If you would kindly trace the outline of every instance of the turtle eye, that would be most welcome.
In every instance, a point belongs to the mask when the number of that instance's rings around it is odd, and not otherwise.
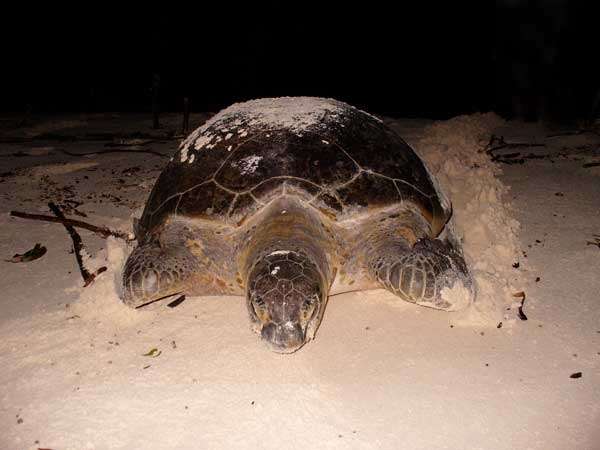
[[[260,296],[257,296],[253,297],[250,303],[252,307],[252,312],[255,316],[257,319],[262,320],[265,318],[266,314],[266,309],[264,301],[262,297]]]
[[[307,298],[306,298],[302,305],[301,309],[303,320],[307,321],[311,320],[314,316],[318,308],[316,308],[318,298],[316,294]]]

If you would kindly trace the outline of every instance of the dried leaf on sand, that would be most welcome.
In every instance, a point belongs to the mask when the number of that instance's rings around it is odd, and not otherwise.
[[[34,247],[26,252],[22,254],[16,254],[9,260],[5,260],[8,262],[18,263],[23,262],[29,262],[40,258],[45,255],[47,251],[46,247],[41,245],[40,243],[36,243]]]

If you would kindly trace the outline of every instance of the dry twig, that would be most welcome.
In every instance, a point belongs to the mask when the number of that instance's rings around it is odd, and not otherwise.
[[[73,219],[69,219],[63,216],[61,217],[56,217],[38,214],[33,214],[11,210],[10,215],[16,217],[34,220],[44,221],[64,224],[62,225],[86,229],[95,233],[105,238],[112,236],[116,238],[122,239],[128,242],[131,241],[129,234],[121,231],[115,231],[105,227],[101,227],[90,224],[89,223]]]
[[[82,252],[84,248],[83,242],[80,236],[73,226],[65,223],[62,223],[68,232],[73,242],[74,253],[84,282],[84,287],[89,286],[95,279],[98,275],[107,270],[105,266],[101,267],[93,273],[90,273],[86,268],[83,262]],[[48,205],[52,212],[60,219],[65,219],[64,215],[58,206],[52,202],[49,202]]]
[[[81,157],[91,155],[101,154],[116,153],[146,153],[162,157],[168,157],[170,156],[156,151],[150,150],[137,150],[122,148],[123,149],[116,148],[114,149],[107,149],[96,151],[80,153],[76,153],[72,152],[62,149],[56,149],[67,155],[77,157]]]
[[[594,240],[592,241],[587,241],[587,245],[591,245],[596,246],[600,249],[600,235],[594,234],[593,237]]]
[[[522,299],[520,305],[518,309],[518,315],[519,319],[524,320],[528,320],[528,319],[523,310],[524,304],[526,297],[526,295],[524,291],[520,291],[515,293],[511,296]]]

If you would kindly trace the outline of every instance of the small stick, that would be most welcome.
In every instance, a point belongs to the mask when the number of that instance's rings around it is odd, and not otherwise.
[[[593,130],[587,129],[583,129],[585,130],[567,131],[563,132],[554,134],[547,135],[546,138],[550,138],[566,136],[578,135],[586,133],[596,134],[594,135],[600,136],[600,133],[597,132]]]
[[[81,238],[73,226],[63,223],[64,226],[68,232],[72,240],[75,254],[78,265],[86,286],[88,284],[88,280],[91,275],[85,267],[83,263],[83,259],[81,253],[83,249],[83,243]],[[51,210],[57,217],[61,219],[65,219],[64,215],[58,206],[52,202],[49,202],[48,205]]]
[[[152,143],[159,142],[156,140],[140,140],[140,142],[112,142],[106,143],[105,142],[104,147],[112,148],[116,148],[137,147],[144,146]]]
[[[85,268],[81,251],[84,249],[83,242],[80,236],[73,226],[68,224],[62,223],[68,232],[72,240],[76,259],[84,282],[84,287],[90,285],[99,274],[106,270],[106,267],[100,267],[93,275]],[[52,202],[48,202],[48,206],[58,218],[65,219],[64,215],[58,206]]]
[[[493,158],[492,161],[502,163],[509,165],[522,164],[524,164],[525,161],[526,160],[522,158],[518,159],[509,159],[497,158]]]
[[[113,149],[108,149],[97,151],[81,153],[75,153],[62,149],[56,149],[69,156],[81,157],[89,155],[101,154],[114,153],[147,153],[162,157],[168,157],[170,156],[156,151],[150,150],[136,150],[121,148],[122,149],[117,148]]]
[[[181,295],[172,301],[167,304],[168,307],[173,308],[177,307],[180,304],[186,299],[185,295]]]
[[[107,270],[107,266],[101,266],[101,267],[97,269],[94,273],[90,274],[89,275],[88,279],[84,281],[84,287],[86,287],[93,283],[93,282],[99,275]]]
[[[492,152],[505,148],[510,148],[531,147],[545,147],[545,144],[529,143],[524,143],[526,142],[522,143],[503,143],[495,147],[490,148],[486,150],[486,152],[491,154]]]
[[[503,154],[500,156],[494,156],[494,158],[502,158],[509,159],[518,157],[522,154],[519,152],[516,152],[512,153]]]
[[[522,142],[512,143],[507,143],[503,136],[498,137],[494,135],[492,135],[489,142],[483,150],[487,153],[491,155],[494,151],[506,148],[534,147],[545,147],[545,144],[533,143]]]
[[[63,216],[56,217],[44,215],[27,213],[16,211],[11,211],[9,215],[16,217],[27,219],[51,222],[56,223],[60,223],[64,225],[86,229],[95,233],[105,238],[112,236],[130,242],[129,234],[124,232],[111,230],[106,227],[100,227],[81,221],[73,219],[69,219]]]
[[[518,309],[518,315],[519,319],[524,320],[528,320],[528,319],[523,310],[524,304],[526,297],[525,293],[524,291],[520,291],[514,294],[511,296],[522,299],[520,305]]]
[[[597,246],[600,250],[600,235],[593,234],[594,241],[587,241],[587,245],[592,245]]]
[[[9,144],[16,144],[43,141],[74,142],[73,143],[84,141],[114,141],[120,139],[136,138],[140,139],[143,138],[155,141],[169,141],[175,139],[174,132],[167,131],[158,135],[155,133],[137,133],[117,135],[105,133],[103,134],[69,135],[61,135],[52,133],[48,133],[35,136],[26,137],[10,136],[0,136],[0,143]]]

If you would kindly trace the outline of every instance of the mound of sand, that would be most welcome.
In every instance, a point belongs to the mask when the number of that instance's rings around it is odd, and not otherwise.
[[[512,265],[519,261],[518,222],[510,204],[507,200],[508,189],[498,177],[501,172],[499,165],[491,161],[488,155],[482,151],[488,143],[493,130],[503,125],[504,121],[493,113],[457,117],[447,121],[434,123],[423,130],[422,136],[415,144],[416,149],[453,203],[453,216],[449,224],[453,228],[457,238],[462,242],[466,260],[473,274],[477,289],[477,300],[473,308],[466,316],[467,320],[496,324],[504,317],[513,300],[512,294],[518,290],[520,281]]]

